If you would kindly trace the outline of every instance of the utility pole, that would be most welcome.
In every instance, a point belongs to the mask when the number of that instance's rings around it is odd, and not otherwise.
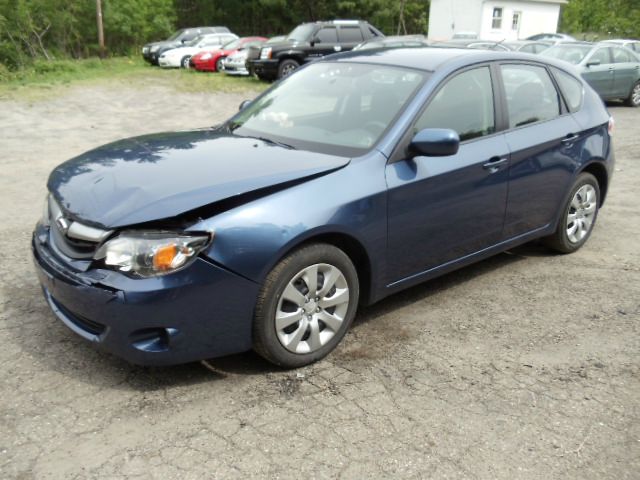
[[[97,29],[98,29],[99,54],[103,59],[105,55],[104,32],[103,27],[102,8],[101,4],[101,0],[96,0]]]

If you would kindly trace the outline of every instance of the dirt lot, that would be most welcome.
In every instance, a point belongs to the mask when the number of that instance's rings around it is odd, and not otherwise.
[[[250,354],[172,368],[152,369],[136,367],[94,350],[55,319],[42,298],[30,260],[29,243],[32,227],[41,213],[47,175],[56,164],[99,144],[126,136],[210,125],[235,111],[244,94],[182,94],[167,88],[120,83],[111,85],[73,87],[47,101],[0,101],[0,241],[2,257],[0,292],[0,478],[251,478],[367,478],[639,479],[640,475],[640,221],[637,211],[640,176],[640,109],[611,107],[617,122],[616,138],[617,170],[609,197],[589,244],[573,256],[556,256],[535,245],[523,247],[400,294],[362,312],[339,350],[323,362],[297,371],[281,372]]]

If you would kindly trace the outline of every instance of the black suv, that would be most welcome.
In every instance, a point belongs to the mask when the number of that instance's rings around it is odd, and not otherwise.
[[[303,64],[332,53],[350,50],[363,41],[376,37],[385,37],[380,31],[364,21],[346,20],[336,20],[302,24],[297,27],[281,42],[263,46],[260,52],[260,58],[250,61],[250,68],[261,80],[272,80],[284,77]]]
[[[213,26],[211,27],[197,27],[187,28],[179,30],[166,40],[164,41],[149,43],[143,46],[142,53],[144,60],[152,64],[157,65],[161,50],[165,51],[172,48],[177,48],[203,34],[222,33],[230,33],[229,28],[222,26]]]

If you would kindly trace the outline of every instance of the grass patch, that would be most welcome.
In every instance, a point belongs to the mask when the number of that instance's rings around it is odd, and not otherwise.
[[[229,92],[262,91],[269,85],[254,78],[237,78],[222,74],[214,74],[181,69],[164,70],[154,66],[150,66],[139,57],[116,57],[105,59],[93,58],[81,60],[36,61],[28,68],[15,72],[0,69],[0,99],[15,99],[38,100],[62,93],[69,87],[84,84],[117,84],[138,85],[142,88],[148,85],[158,85],[170,87],[182,92]]]

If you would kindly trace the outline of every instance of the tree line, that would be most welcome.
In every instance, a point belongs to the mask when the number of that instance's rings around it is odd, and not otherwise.
[[[286,34],[301,22],[325,19],[366,19],[386,34],[427,33],[429,0],[101,0],[107,51],[111,55],[129,54],[146,42],[165,38],[178,28],[209,25],[225,25],[240,36],[258,34],[266,36]],[[0,0],[0,68],[18,69],[30,64],[34,59],[79,58],[95,55],[99,52],[97,37],[96,0]],[[615,36],[640,37],[640,5],[638,0],[571,0],[563,9],[561,29],[569,33],[582,32],[605,32]]]

